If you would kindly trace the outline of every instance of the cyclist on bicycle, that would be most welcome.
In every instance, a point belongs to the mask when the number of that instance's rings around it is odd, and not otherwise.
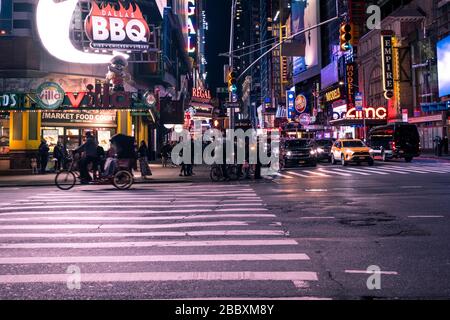
[[[87,184],[93,179],[90,175],[88,170],[89,164],[95,165],[97,162],[97,143],[91,132],[86,132],[86,142],[79,147],[73,152],[78,153],[84,153],[80,161],[80,178],[82,184]]]

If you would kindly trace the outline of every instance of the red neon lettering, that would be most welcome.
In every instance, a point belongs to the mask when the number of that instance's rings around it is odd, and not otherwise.
[[[73,92],[67,92],[66,94],[69,100],[71,105],[75,108],[79,108],[86,94],[86,92],[81,92],[77,93],[76,98],[75,95]]]

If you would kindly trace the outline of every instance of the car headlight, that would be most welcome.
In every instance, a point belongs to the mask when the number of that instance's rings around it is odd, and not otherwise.
[[[290,151],[289,151],[285,154],[290,157],[291,155],[292,157],[292,152]]]
[[[317,151],[317,153],[324,153],[324,149],[320,148],[318,148]]]
[[[351,149],[347,149],[346,148],[345,153],[349,154],[353,154],[354,153]]]
[[[316,153],[316,151],[315,150],[311,150],[310,153],[311,155],[315,155]]]
[[[375,152],[375,150],[371,149],[369,151],[370,155],[371,154]]]

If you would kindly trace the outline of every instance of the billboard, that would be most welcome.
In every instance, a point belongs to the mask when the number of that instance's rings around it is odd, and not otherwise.
[[[138,5],[129,4],[126,9],[120,1],[118,6],[114,6],[110,4],[100,7],[95,1],[91,1],[91,10],[85,21],[85,27],[86,33],[91,42],[91,47],[97,49],[135,50],[140,51],[148,50],[150,37],[150,29]]]
[[[293,41],[305,45],[305,56],[301,57],[293,57],[293,74],[297,75],[319,64],[319,49],[318,45],[319,33],[319,29],[316,28],[295,37]],[[298,33],[300,31],[318,24],[319,12],[319,0],[292,0],[291,8],[292,12],[291,29],[292,34]]]
[[[438,68],[439,95],[441,97],[450,95],[450,74],[448,70],[450,63],[450,35],[437,43]]]

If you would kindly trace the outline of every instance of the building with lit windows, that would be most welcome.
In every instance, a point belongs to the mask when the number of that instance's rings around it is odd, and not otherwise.
[[[55,2],[48,0],[1,0],[0,18],[0,171],[4,173],[26,171],[30,168],[30,159],[35,156],[41,139],[45,139],[52,148],[59,140],[70,150],[80,145],[87,131],[92,132],[105,149],[109,149],[109,138],[116,133],[126,134],[147,142],[153,155],[157,155],[163,130],[159,120],[164,111],[166,98],[179,101],[188,90],[187,83],[190,76],[190,69],[183,30],[185,25],[180,23],[176,14],[166,1],[157,0],[133,2],[130,6],[115,1],[98,3],[90,0]],[[89,18],[107,19],[99,8],[124,17],[118,25],[117,37],[113,39],[109,29],[89,24]],[[127,34],[124,26],[130,23],[135,24],[138,35]],[[121,58],[111,59],[116,55],[125,56],[128,66],[124,66]]]

